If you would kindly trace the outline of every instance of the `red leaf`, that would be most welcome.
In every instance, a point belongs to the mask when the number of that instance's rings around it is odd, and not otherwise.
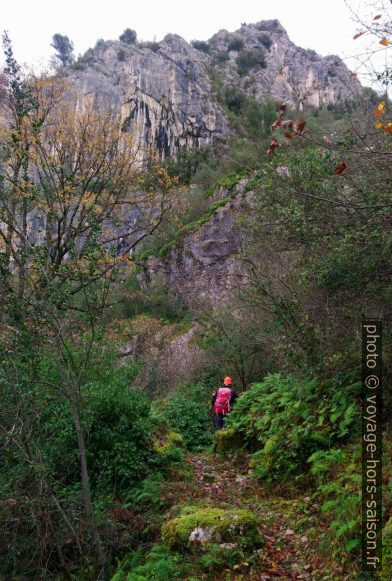
[[[354,35],[353,40],[355,40],[362,36],[362,35],[366,33],[366,31],[361,31]]]
[[[342,174],[348,167],[346,163],[344,162],[343,162],[337,166],[333,169],[333,172],[338,175]]]
[[[287,120],[283,122],[282,123],[282,127],[286,128],[290,128],[290,130],[293,126],[293,121],[291,120]]]
[[[293,130],[298,133],[302,133],[306,125],[306,121],[304,119],[300,118],[296,120],[294,124]]]
[[[276,130],[281,124],[282,126],[282,122],[280,118],[278,118],[273,124],[271,127],[272,131]]]
[[[289,139],[292,139],[294,136],[294,134],[288,131],[284,131],[284,136]]]
[[[276,139],[273,139],[270,144],[268,149],[267,152],[268,155],[271,155],[276,148],[279,147],[280,144],[279,143]]]

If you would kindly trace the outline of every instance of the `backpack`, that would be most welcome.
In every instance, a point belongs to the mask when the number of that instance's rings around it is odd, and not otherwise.
[[[215,414],[220,414],[225,415],[231,411],[230,400],[232,395],[232,391],[230,387],[222,387],[218,389],[217,395],[214,406],[214,410]]]

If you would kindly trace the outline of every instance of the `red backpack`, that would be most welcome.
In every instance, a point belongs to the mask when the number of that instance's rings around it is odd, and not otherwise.
[[[220,414],[225,415],[231,411],[230,400],[232,395],[232,391],[230,387],[225,386],[218,389],[217,395],[214,406],[214,410],[215,414]]]

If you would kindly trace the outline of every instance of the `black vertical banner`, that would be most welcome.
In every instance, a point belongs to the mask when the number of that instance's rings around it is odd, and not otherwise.
[[[362,571],[380,571],[382,567],[382,324],[380,320],[367,319],[362,321],[362,539]]]

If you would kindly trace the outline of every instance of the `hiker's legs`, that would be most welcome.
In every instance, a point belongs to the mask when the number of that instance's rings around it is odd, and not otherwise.
[[[224,426],[224,416],[225,415],[217,413],[215,417],[216,421],[217,429],[222,429]]]

